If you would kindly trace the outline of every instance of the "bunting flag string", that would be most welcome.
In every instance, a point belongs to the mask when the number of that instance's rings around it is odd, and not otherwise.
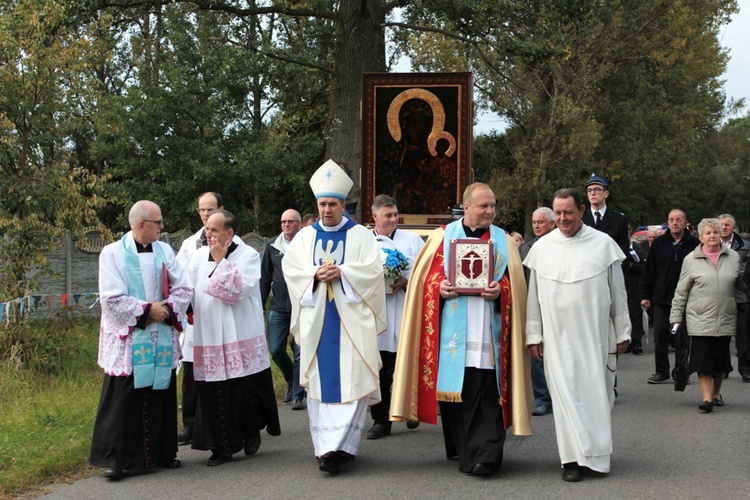
[[[33,312],[38,312],[41,306],[45,303],[51,316],[54,311],[55,302],[58,298],[62,308],[67,308],[71,294],[74,304],[74,308],[87,307],[87,300],[94,299],[92,304],[86,308],[90,309],[94,308],[99,302],[99,294],[94,292],[69,294],[65,293],[59,294],[45,294],[47,295],[35,294],[29,295],[4,302],[0,302],[0,325],[4,320],[7,325],[14,319],[17,313],[22,317]]]

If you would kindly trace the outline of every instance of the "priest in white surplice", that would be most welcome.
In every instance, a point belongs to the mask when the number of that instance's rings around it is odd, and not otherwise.
[[[219,210],[208,218],[205,228],[207,243],[194,253],[188,264],[188,276],[194,288],[193,310],[194,314],[194,374],[198,395],[198,402],[191,448],[213,451],[206,465],[217,466],[231,460],[233,455],[244,448],[245,455],[254,455],[260,447],[260,430],[265,428],[270,435],[280,435],[280,430],[260,299],[260,255],[235,235],[235,218],[229,211]]]
[[[135,471],[158,467],[175,468],[182,466],[177,458],[177,406],[175,369],[181,357],[178,333],[181,329],[182,319],[192,295],[189,283],[170,246],[158,240],[163,226],[161,211],[157,204],[143,199],[132,206],[128,217],[131,230],[119,240],[104,247],[99,257],[99,289],[101,301],[101,319],[98,364],[104,369],[105,375],[93,433],[90,458],[91,465],[105,467],[103,477],[113,480],[121,480],[124,471]]]
[[[392,423],[389,419],[389,413],[391,401],[391,389],[394,371],[407,283],[411,273],[411,268],[425,243],[421,236],[415,233],[398,229],[398,209],[396,200],[390,196],[382,194],[375,197],[371,208],[375,227],[373,231],[379,247],[383,251],[399,251],[409,260],[409,269],[403,270],[399,276],[386,287],[386,300],[387,330],[378,337],[378,343],[382,364],[380,372],[380,382],[382,401],[371,408],[374,424],[367,434],[367,439],[378,439],[390,435]],[[419,426],[419,421],[409,421],[407,425],[410,430]]]
[[[376,402],[380,400],[378,373],[381,367],[377,337],[385,328],[385,297],[382,262],[375,237],[365,228],[344,217],[345,198],[354,183],[335,162],[329,160],[315,172],[310,183],[317,200],[320,218],[318,222],[300,230],[281,262],[292,305],[291,331],[300,347],[300,386],[307,388],[308,409],[311,433],[320,470],[337,474],[342,461],[352,460],[357,452],[366,418],[368,401]]]
[[[583,466],[601,473],[609,473],[612,442],[610,411],[614,403],[614,388],[617,353],[623,353],[629,344],[631,328],[621,263],[626,257],[609,236],[581,223],[584,207],[579,190],[563,189],[555,192],[553,204],[557,228],[534,245],[523,263],[530,269],[526,330],[527,342],[532,355],[537,359],[542,359],[554,408],[554,417],[559,453],[563,468],[562,478],[566,481],[580,481]]]

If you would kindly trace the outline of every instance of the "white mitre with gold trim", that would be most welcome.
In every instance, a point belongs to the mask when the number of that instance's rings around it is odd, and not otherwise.
[[[354,183],[342,168],[332,160],[328,160],[316,170],[309,183],[316,198],[327,197],[331,197],[345,200]]]

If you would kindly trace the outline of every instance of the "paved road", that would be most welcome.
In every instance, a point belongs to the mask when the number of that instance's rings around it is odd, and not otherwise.
[[[701,398],[695,375],[684,393],[675,393],[671,384],[651,386],[645,382],[653,369],[653,342],[642,356],[625,355],[620,357],[619,396],[613,412],[614,451],[610,475],[584,478],[579,484],[562,482],[552,416],[532,417],[533,437],[508,437],[502,471],[487,479],[458,473],[456,463],[445,460],[440,427],[424,425],[411,432],[402,424],[395,424],[392,436],[376,441],[363,440],[353,468],[334,477],[319,471],[313,456],[306,411],[293,412],[288,405],[280,408],[282,435],[276,438],[264,434],[262,447],[256,457],[242,458],[215,468],[204,465],[209,453],[180,448],[181,469],[159,471],[113,483],[96,476],[59,489],[47,496],[60,499],[203,498],[423,498],[668,498],[747,498],[750,486],[750,384],[743,383],[735,371],[725,383],[723,394],[726,405],[710,414],[700,413],[696,407]]]

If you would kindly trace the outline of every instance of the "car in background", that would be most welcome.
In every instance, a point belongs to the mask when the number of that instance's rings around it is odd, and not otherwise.
[[[653,225],[637,226],[636,231],[631,234],[631,242],[635,242],[642,243],[646,242],[649,229],[657,229],[657,235],[659,236],[663,234],[667,231],[669,226],[666,224],[655,224]]]

